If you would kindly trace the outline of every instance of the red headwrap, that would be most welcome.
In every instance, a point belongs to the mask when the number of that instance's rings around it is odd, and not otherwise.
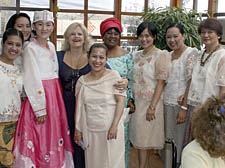
[[[103,36],[106,30],[107,31],[109,29],[114,27],[118,29],[121,34],[122,30],[122,27],[120,21],[116,18],[109,18],[101,22],[100,26],[100,30],[101,36]]]

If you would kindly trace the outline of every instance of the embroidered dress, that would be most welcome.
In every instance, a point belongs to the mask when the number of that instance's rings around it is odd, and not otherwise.
[[[98,80],[87,82],[84,81],[84,76],[80,77],[77,84],[76,89],[77,104],[76,109],[76,128],[82,132],[84,145],[87,149],[85,151],[85,164],[86,168],[125,168],[125,159],[124,128],[122,118],[119,122],[118,126],[117,139],[107,140],[108,131],[112,123],[114,117],[116,106],[115,95],[119,95],[126,96],[126,92],[121,93],[112,86],[120,79],[119,73],[113,70]]]
[[[35,40],[29,43],[25,48],[23,54],[24,76],[24,87],[28,98],[26,98],[23,104],[16,132],[14,151],[15,158],[14,167],[17,168],[31,168],[70,168],[74,167],[73,164],[72,148],[65,108],[62,97],[61,88],[58,77],[58,64],[55,51],[55,47],[52,43],[48,42],[48,48],[41,47]],[[42,115],[46,115],[46,122],[39,124],[36,121],[36,116],[40,116]]]
[[[17,122],[21,107],[21,101],[20,96],[22,92],[22,77],[21,70],[16,66],[10,65],[0,61],[0,79],[1,83],[0,88],[0,166],[3,167],[12,167],[13,160],[13,156],[12,151],[14,140],[14,136],[16,128]]]
[[[139,51],[134,54],[134,59],[133,82],[133,89],[135,100],[136,109],[135,113],[131,114],[130,126],[129,128],[130,140],[134,147],[138,149],[162,149],[164,144],[164,127],[163,112],[162,95],[156,106],[155,114],[156,118],[150,122],[146,120],[146,116],[147,110],[151,102],[157,83],[157,79],[166,80],[169,73],[165,56],[164,52],[154,47],[150,52],[143,56],[143,51]]]
[[[125,109],[127,106],[128,100],[131,98],[133,98],[132,90],[132,86],[133,68],[133,58],[132,54],[128,53],[130,54],[125,54],[124,56],[118,57],[108,58],[107,61],[108,65],[113,69],[119,72],[120,76],[125,78],[128,79],[127,96],[125,104]],[[125,158],[126,168],[128,168],[129,157],[130,151],[129,130],[128,132],[129,123],[129,119],[128,121],[124,123],[124,125],[125,131],[124,129],[125,135]],[[126,117],[129,118],[129,116]]]
[[[196,62],[196,58],[198,53],[197,49],[193,48],[187,47],[184,51],[179,58],[172,61],[172,55],[173,51],[169,53],[169,58],[168,63],[170,67],[170,71],[168,79],[167,79],[163,94],[164,94],[164,117],[165,131],[165,135],[167,139],[172,139],[176,142],[177,148],[177,162],[180,163],[181,153],[183,146],[183,144],[185,132],[187,122],[185,122],[181,124],[176,124],[176,120],[179,112],[181,109],[177,102],[178,98],[183,95],[184,95],[187,85],[188,80],[190,80],[192,74],[193,66]],[[166,168],[170,168],[172,164],[172,157],[171,159],[172,154],[171,147],[169,146],[165,148],[165,166]]]

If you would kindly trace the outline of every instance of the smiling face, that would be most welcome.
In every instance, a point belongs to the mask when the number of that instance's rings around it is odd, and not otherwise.
[[[89,58],[89,63],[91,67],[93,72],[100,72],[104,70],[105,69],[106,61],[107,61],[106,50],[103,48],[93,48],[91,51]]]
[[[72,48],[83,47],[84,43],[84,35],[82,30],[78,25],[70,35],[68,39],[68,41],[71,49]]]
[[[215,30],[211,30],[206,28],[202,28],[201,33],[200,31],[200,36],[202,40],[206,47],[216,45],[214,44],[218,45],[219,44],[219,40],[220,36],[218,36],[216,31]]]
[[[154,44],[154,39],[150,33],[149,32],[147,28],[145,28],[143,32],[138,36],[138,39],[139,43],[143,49],[147,49],[152,47]]]
[[[45,40],[47,40],[50,36],[53,31],[54,27],[53,23],[50,21],[45,22],[41,21],[38,21],[34,23],[34,30],[36,31],[37,37],[38,38]]]
[[[28,41],[29,36],[30,37],[32,29],[31,28],[30,22],[29,22],[28,18],[24,17],[20,17],[18,18],[17,18],[15,23],[14,28],[22,32],[24,37],[25,42],[27,39]]]
[[[109,48],[113,48],[119,43],[120,37],[120,33],[113,28],[113,29],[108,30],[104,33],[103,38],[104,44]]]
[[[166,33],[166,41],[169,48],[174,51],[175,50],[177,50],[181,48],[184,44],[184,35],[181,34],[180,30],[176,27],[172,27],[168,29]]]
[[[3,49],[1,57],[2,61],[8,64],[12,64],[13,66],[13,62],[17,56],[21,55],[22,49],[22,39],[18,36],[14,35],[10,35],[10,37],[9,35],[7,39],[3,44]]]

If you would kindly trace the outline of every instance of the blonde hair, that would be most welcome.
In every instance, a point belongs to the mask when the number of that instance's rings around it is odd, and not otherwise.
[[[88,52],[90,46],[91,40],[91,39],[88,34],[88,32],[86,28],[83,24],[77,22],[73,22],[75,23],[70,24],[66,30],[64,34],[64,39],[63,50],[66,51],[70,50],[69,40],[68,42],[68,40],[70,36],[77,27],[80,27],[83,33],[84,39],[83,50],[84,52]]]
[[[196,141],[200,144],[202,148],[208,152],[211,157],[218,157],[225,156],[225,97],[221,98],[211,97],[201,106],[195,111],[193,113],[192,123],[193,129],[193,134],[196,139]]]

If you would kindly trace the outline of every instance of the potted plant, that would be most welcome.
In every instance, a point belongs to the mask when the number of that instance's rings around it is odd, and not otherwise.
[[[202,19],[202,14],[192,10],[187,11],[187,10],[179,8],[168,7],[164,8],[160,7],[161,8],[153,9],[149,9],[145,14],[144,12],[143,19],[145,21],[151,21],[155,23],[158,31],[157,40],[155,46],[161,49],[165,49],[169,50],[166,43],[165,34],[166,28],[172,23],[179,23],[183,25],[184,26],[185,36],[185,43],[186,45],[191,47],[195,47],[199,49],[202,43],[197,29],[199,24]]]

